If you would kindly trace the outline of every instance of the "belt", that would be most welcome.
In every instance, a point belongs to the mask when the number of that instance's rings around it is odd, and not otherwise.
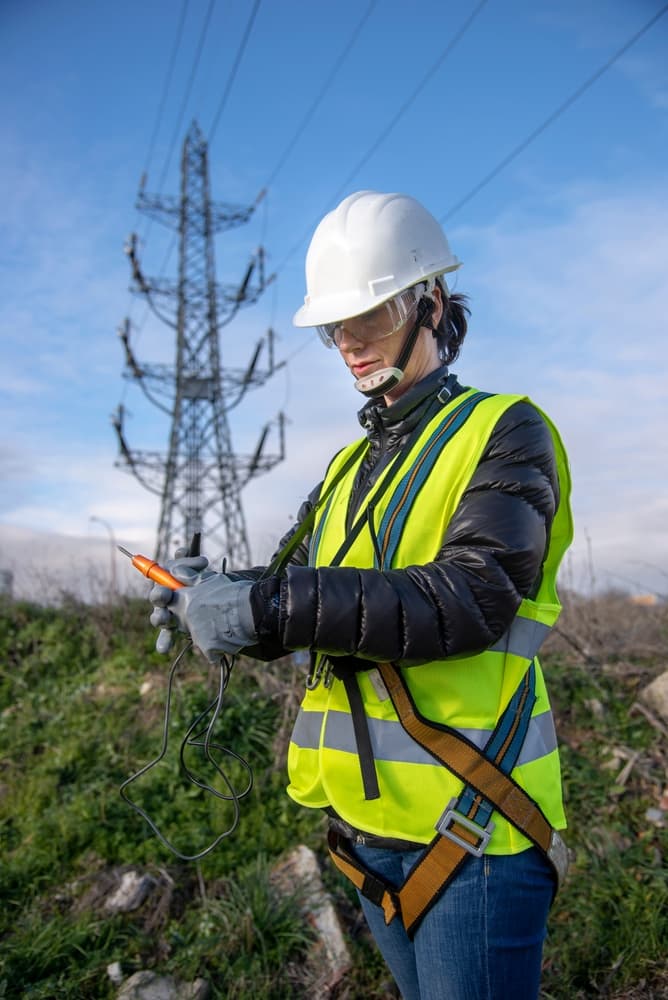
[[[343,837],[353,845],[393,850],[399,852],[404,851],[424,850],[427,844],[402,839],[379,836],[356,828],[341,818],[331,807],[326,807],[325,811],[329,819],[329,829]]]

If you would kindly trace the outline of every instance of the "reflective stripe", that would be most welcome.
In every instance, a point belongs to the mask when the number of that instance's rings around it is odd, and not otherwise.
[[[291,737],[291,742],[303,749],[317,749],[320,744],[320,736],[325,712],[318,712],[306,711],[300,707],[293,729]]]
[[[434,764],[435,759],[409,736],[398,721],[368,718],[368,722],[374,758],[380,760],[419,764]],[[548,710],[531,719],[525,741],[517,762],[518,766],[538,759],[556,750],[557,742],[552,712]],[[329,710],[323,746],[328,749],[358,754],[351,716],[345,712]],[[301,749],[319,749],[324,713],[300,710],[292,734],[292,742]],[[493,730],[457,728],[457,732],[481,749],[487,744]]]
[[[535,657],[550,631],[550,626],[529,618],[517,616],[510,627],[489,650],[495,652],[505,652],[531,660]]]

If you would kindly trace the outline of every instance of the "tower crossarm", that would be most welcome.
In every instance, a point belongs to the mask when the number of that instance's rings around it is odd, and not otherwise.
[[[181,209],[181,199],[173,196],[155,195],[140,191],[137,199],[136,208],[148,217],[172,229],[178,229],[179,225]],[[230,230],[246,224],[254,214],[256,203],[247,207],[221,203],[211,203],[211,228],[214,233]],[[201,223],[201,233],[205,232]]]

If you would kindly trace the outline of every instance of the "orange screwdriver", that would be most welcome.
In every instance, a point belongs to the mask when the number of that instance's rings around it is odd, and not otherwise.
[[[158,563],[150,558],[140,554],[133,554],[118,544],[118,549],[132,561],[132,565],[137,569],[145,576],[155,582],[172,590],[181,588],[185,585],[176,578]]]

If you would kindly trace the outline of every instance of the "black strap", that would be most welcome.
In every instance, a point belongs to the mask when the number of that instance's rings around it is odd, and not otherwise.
[[[345,676],[343,682],[350,707],[364,790],[365,800],[372,800],[380,797],[380,791],[376,771],[367,718],[356,674]]]
[[[313,526],[317,512],[325,503],[339,483],[358,459],[361,454],[368,446],[368,439],[362,439],[334,478],[325,492],[321,495],[298,527],[272,561],[265,569],[260,578],[263,579],[275,575],[280,575],[284,569],[293,553]]]
[[[425,428],[435,415],[443,406],[442,401],[436,395],[407,439],[384,471],[382,480],[372,500],[362,507],[355,522],[338,551],[328,565],[338,567],[365,525],[371,525],[373,512],[381,498],[396,481],[392,474],[392,469],[400,464],[404,456],[408,455]]]
[[[399,355],[394,364],[396,368],[403,372],[409,360],[422,327],[426,325],[426,321],[430,316],[434,308],[434,302],[430,299],[423,296],[418,303],[417,315],[415,323],[408,335],[401,350]]]

